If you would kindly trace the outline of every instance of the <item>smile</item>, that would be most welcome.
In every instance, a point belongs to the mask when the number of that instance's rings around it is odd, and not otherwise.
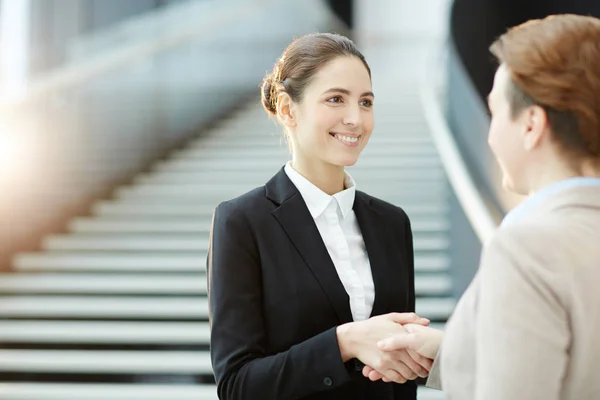
[[[359,139],[361,135],[347,135],[339,133],[331,132],[330,131],[330,135],[347,146],[352,147],[353,147],[357,146]]]

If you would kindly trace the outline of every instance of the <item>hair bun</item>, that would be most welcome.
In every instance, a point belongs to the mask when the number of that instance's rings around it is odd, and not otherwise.
[[[275,116],[277,112],[276,107],[276,97],[274,96],[275,92],[274,87],[272,73],[269,73],[263,80],[261,94],[262,104],[267,113]]]

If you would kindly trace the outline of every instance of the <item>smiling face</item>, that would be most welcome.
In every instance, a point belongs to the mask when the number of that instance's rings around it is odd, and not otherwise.
[[[304,91],[301,101],[290,105],[291,111],[294,115],[294,126],[289,129],[293,150],[294,162],[298,161],[306,165],[316,163],[344,167],[354,165],[369,139],[374,128],[372,87],[370,75],[362,61],[352,56],[339,56],[321,67]]]

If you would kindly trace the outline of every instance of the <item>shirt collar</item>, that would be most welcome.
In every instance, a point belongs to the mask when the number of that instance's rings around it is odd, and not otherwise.
[[[324,192],[303,176],[296,171],[291,166],[291,162],[287,162],[284,168],[285,172],[301,194],[314,220],[322,214],[332,201],[336,202],[344,220],[352,209],[354,202],[356,190],[356,185],[354,179],[345,171],[345,190],[337,193],[332,196]]]
[[[600,178],[575,177],[560,181],[551,185],[541,189],[525,200],[508,213],[503,220],[501,226],[505,226],[520,221],[547,199],[557,193],[571,188],[589,186],[600,186]]]

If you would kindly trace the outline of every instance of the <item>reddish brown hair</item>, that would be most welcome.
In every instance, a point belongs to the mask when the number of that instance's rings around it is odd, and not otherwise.
[[[537,105],[543,107],[547,113],[553,136],[565,150],[580,156],[600,158],[600,20],[596,18],[576,15],[557,15],[538,20],[533,20],[513,28],[503,35],[491,46],[490,50],[502,64],[506,65],[512,77],[512,83],[507,89],[513,117],[518,115],[527,107]]]

